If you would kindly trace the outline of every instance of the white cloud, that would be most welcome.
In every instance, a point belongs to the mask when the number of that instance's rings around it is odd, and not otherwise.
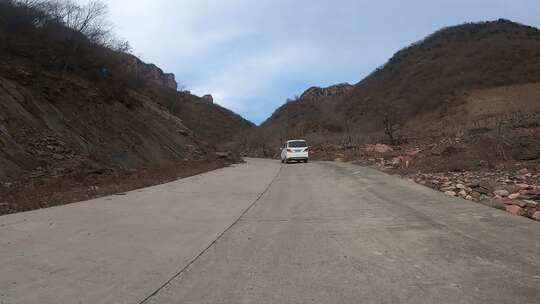
[[[312,85],[328,85],[344,81],[356,82],[383,63],[397,50],[444,26],[470,21],[507,18],[527,24],[540,25],[535,13],[540,10],[540,3],[535,0],[475,0],[435,1],[413,0],[408,1],[386,0],[375,1],[361,0],[337,0],[333,1],[313,0],[179,0],[105,0],[110,5],[113,22],[117,25],[119,34],[130,41],[137,54],[142,54],[143,60],[155,63],[167,71],[174,72],[179,81],[198,94],[212,93],[218,102],[259,121],[287,98]]]

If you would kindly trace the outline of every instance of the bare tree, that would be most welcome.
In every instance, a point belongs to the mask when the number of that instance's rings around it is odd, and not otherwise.
[[[182,92],[189,92],[189,90],[188,90],[186,85],[182,83],[178,83],[177,86],[177,91]]]
[[[74,34],[80,34],[86,37],[92,43],[104,46],[112,45],[120,45],[125,49],[126,45],[124,40],[120,44],[118,39],[112,34],[113,26],[108,20],[109,13],[107,5],[101,1],[91,1],[84,5],[80,5],[71,0],[18,0],[13,2],[18,6],[32,12],[35,16],[33,22],[35,26],[40,27],[47,25],[62,25],[74,31]]]
[[[403,118],[403,114],[401,109],[392,104],[388,103],[382,103],[377,109],[377,113],[380,117],[383,125],[385,135],[387,136],[391,144],[394,145],[398,143],[398,136],[402,126]]]
[[[344,122],[345,126],[346,136],[346,142],[345,144],[347,148],[351,146],[352,146],[352,142],[351,131],[349,122],[351,118],[350,117],[350,112],[348,112],[345,116]]]
[[[133,50],[129,42],[129,41],[121,39],[115,38],[111,38],[104,42],[103,46],[108,48],[114,51],[122,53],[127,53],[131,54]]]
[[[100,1],[92,1],[82,6],[81,6],[70,0],[65,0],[61,1],[49,1],[50,5],[55,11],[59,19],[60,17],[65,26],[87,37],[92,43],[102,44],[107,37],[111,34],[112,26],[107,20],[108,14],[108,8],[106,4]]]

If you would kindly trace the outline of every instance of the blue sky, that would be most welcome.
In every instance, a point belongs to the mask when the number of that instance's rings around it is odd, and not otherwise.
[[[379,0],[375,1],[353,0],[184,0],[107,0],[118,35],[130,41],[135,53],[145,61],[154,63],[166,71],[175,73],[178,82],[197,95],[212,94],[216,102],[235,111],[255,123],[260,123],[289,97],[300,94],[310,86],[326,86],[343,82],[356,83],[390,58],[393,53],[442,27],[467,22],[504,18],[539,27],[540,0],[415,0],[401,1]]]

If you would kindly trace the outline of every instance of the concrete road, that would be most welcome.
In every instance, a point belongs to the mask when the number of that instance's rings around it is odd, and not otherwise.
[[[158,288],[192,260],[215,240],[263,193],[281,167],[273,161],[261,161],[254,163],[237,165],[170,183],[127,193],[80,203],[0,217],[0,304],[25,303],[54,304],[95,303],[138,303]]]
[[[216,171],[193,178],[116,197],[0,218],[0,303],[176,303],[501,303],[540,303],[540,223],[451,197],[416,184],[369,169],[348,164],[328,162],[284,165],[270,160],[249,160],[248,164]]]

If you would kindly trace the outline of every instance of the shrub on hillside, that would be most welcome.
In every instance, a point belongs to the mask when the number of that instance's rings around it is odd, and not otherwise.
[[[108,10],[106,5],[99,1],[92,1],[84,5],[80,5],[70,0],[0,0],[0,40],[2,47],[0,51],[8,54],[7,58],[25,59],[34,66],[63,72],[74,73],[90,80],[103,82],[109,93],[122,94],[125,90],[141,87],[145,83],[129,66],[127,54],[131,49],[127,41],[117,38],[113,33],[111,24],[108,20]]]

